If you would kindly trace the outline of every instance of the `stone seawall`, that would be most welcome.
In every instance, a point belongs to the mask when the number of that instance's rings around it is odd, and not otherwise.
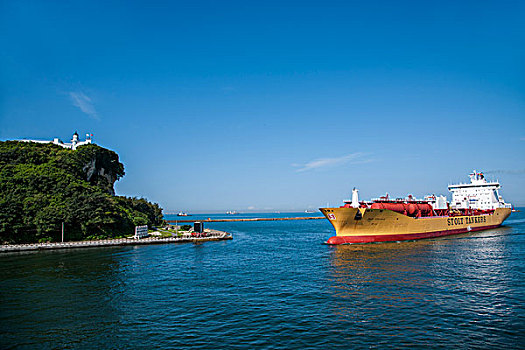
[[[197,235],[185,234],[179,237],[171,237],[165,238],[151,237],[140,239],[127,238],[86,241],[63,242],[53,243],[16,244],[8,245],[0,245],[0,253],[11,252],[37,251],[42,250],[71,249],[83,248],[121,246],[134,245],[160,244],[175,243],[205,242],[210,241],[229,240],[233,239],[232,235],[229,233],[221,231],[207,229],[204,234]]]

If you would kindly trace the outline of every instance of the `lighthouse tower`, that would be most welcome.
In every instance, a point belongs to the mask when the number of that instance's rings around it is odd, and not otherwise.
[[[72,148],[74,150],[79,142],[79,136],[77,132],[75,130],[75,134],[74,132],[71,142]]]

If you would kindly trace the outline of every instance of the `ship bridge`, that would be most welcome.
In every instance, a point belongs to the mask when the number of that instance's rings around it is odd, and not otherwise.
[[[498,191],[501,187],[498,181],[487,182],[482,172],[477,172],[475,169],[469,176],[471,181],[469,183],[465,183],[449,185],[448,188],[452,195],[451,207],[457,209],[476,209],[487,210],[499,208],[509,208],[512,206],[504,202]]]

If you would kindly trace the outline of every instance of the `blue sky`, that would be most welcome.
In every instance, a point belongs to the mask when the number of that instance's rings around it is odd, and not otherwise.
[[[260,1],[186,1],[3,1],[0,10],[1,45],[0,140],[29,138],[69,140],[73,132],[93,133],[95,142],[118,152],[128,174],[116,184],[117,194],[144,197],[159,203],[166,211],[297,210],[335,204],[348,197],[353,186],[357,186],[363,199],[387,193],[396,196],[447,193],[447,183],[464,180],[472,169],[484,170],[502,182],[504,198],[520,206],[525,203],[525,1],[438,1],[434,2],[398,1]]]

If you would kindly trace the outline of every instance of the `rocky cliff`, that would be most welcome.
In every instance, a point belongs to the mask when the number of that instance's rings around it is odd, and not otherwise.
[[[157,204],[150,203],[144,199],[128,198],[115,196],[114,183],[125,174],[123,165],[115,152],[93,144],[82,146],[74,150],[67,149],[51,144],[42,144],[23,142],[8,141],[0,143],[0,242],[30,242],[60,239],[62,222],[65,225],[67,239],[86,239],[98,237],[113,237],[132,234],[134,225],[158,225],[163,221],[162,210]]]

